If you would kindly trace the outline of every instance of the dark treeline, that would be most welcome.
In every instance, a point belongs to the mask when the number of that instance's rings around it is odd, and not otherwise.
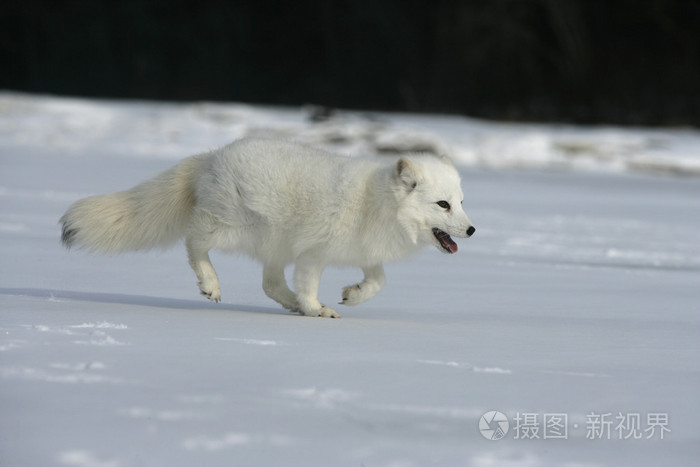
[[[186,1],[75,1],[21,0],[0,3],[0,88],[87,96],[181,100],[206,99],[294,105],[310,103],[333,107],[458,113],[495,119],[660,125],[700,125],[700,1],[692,0],[404,0]]]

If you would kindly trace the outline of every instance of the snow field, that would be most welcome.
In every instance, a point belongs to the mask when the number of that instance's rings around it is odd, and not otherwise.
[[[320,125],[306,122],[303,111],[235,105],[124,103],[1,94],[0,104],[0,465],[44,466],[221,465],[695,465],[700,459],[697,391],[700,386],[698,292],[700,273],[700,180],[667,175],[695,171],[700,139],[695,131],[596,129],[505,125],[445,117],[384,115],[370,119],[352,114]],[[429,247],[414,258],[387,265],[387,286],[377,297],[358,307],[344,309],[342,321],[306,318],[286,313],[261,292],[261,267],[245,258],[212,254],[222,285],[223,303],[214,304],[200,298],[182,246],[164,251],[105,257],[60,248],[58,218],[72,201],[89,194],[123,190],[173,165],[176,160],[251,133],[291,137],[348,152],[392,153],[402,147],[447,148],[461,166],[466,211],[478,229],[473,239],[459,239],[460,252],[448,257]],[[321,284],[321,301],[337,303],[341,287],[359,279],[361,272],[351,269],[328,269]],[[482,437],[478,420],[488,411],[501,411],[509,421],[509,432],[498,442]],[[543,439],[545,415],[567,414],[567,438]],[[592,429],[592,420],[609,413],[610,438]],[[658,414],[666,414],[668,432],[645,431]],[[639,414],[641,438],[635,439],[627,421]],[[523,426],[526,413],[535,425]],[[538,439],[527,438],[538,427]]]

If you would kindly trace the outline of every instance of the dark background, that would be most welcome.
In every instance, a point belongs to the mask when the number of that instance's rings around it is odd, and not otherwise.
[[[658,125],[700,125],[700,0],[484,0],[480,1],[404,0],[186,1],[70,1],[26,0],[0,2],[0,89],[99,97],[180,100],[217,100],[296,105],[309,103],[341,108],[456,113],[493,119]]]

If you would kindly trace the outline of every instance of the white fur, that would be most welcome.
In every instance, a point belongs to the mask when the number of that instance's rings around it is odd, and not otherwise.
[[[458,172],[447,158],[422,155],[403,157],[396,163],[374,160],[339,157],[320,150],[281,141],[245,139],[203,155],[190,157],[171,169],[127,191],[78,200],[62,217],[64,244],[107,253],[167,246],[185,237],[190,264],[197,276],[201,293],[212,300],[220,301],[220,285],[208,254],[211,249],[243,252],[263,263],[263,288],[266,294],[286,308],[310,316],[339,317],[336,312],[318,301],[318,286],[322,271],[328,265],[347,265],[363,268],[364,281],[343,289],[341,305],[354,305],[364,302],[380,291],[385,282],[382,263],[407,256],[429,243],[448,253],[433,232],[434,227],[456,237],[467,237],[472,224],[461,207],[462,194]],[[284,276],[284,266],[295,263],[294,293],[288,288]],[[438,201],[449,202],[449,209],[439,206]]]

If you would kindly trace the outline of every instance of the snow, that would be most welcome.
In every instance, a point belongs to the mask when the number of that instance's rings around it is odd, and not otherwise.
[[[519,465],[695,465],[700,461],[699,356],[700,215],[700,131],[662,130],[502,124],[455,117],[341,112],[321,124],[308,121],[309,110],[206,103],[189,104],[83,100],[0,92],[0,465],[44,466],[221,465]],[[285,312],[261,292],[261,266],[245,258],[212,254],[222,285],[223,302],[215,305],[199,297],[183,248],[106,257],[61,249],[57,220],[71,202],[85,195],[121,190],[173,165],[176,160],[247,135],[275,135],[328,147],[344,153],[393,154],[414,148],[450,154],[461,166],[466,210],[478,229],[473,239],[459,241],[460,252],[447,257],[430,247],[411,259],[388,265],[386,290],[360,307],[341,309],[342,320],[304,318]],[[321,301],[337,303],[341,287],[358,280],[361,273],[352,269],[328,269],[321,284]],[[510,427],[503,440],[488,440],[479,433],[479,419],[490,410],[505,413]],[[566,437],[544,439],[545,417],[566,414]],[[527,439],[536,427],[539,439]]]

